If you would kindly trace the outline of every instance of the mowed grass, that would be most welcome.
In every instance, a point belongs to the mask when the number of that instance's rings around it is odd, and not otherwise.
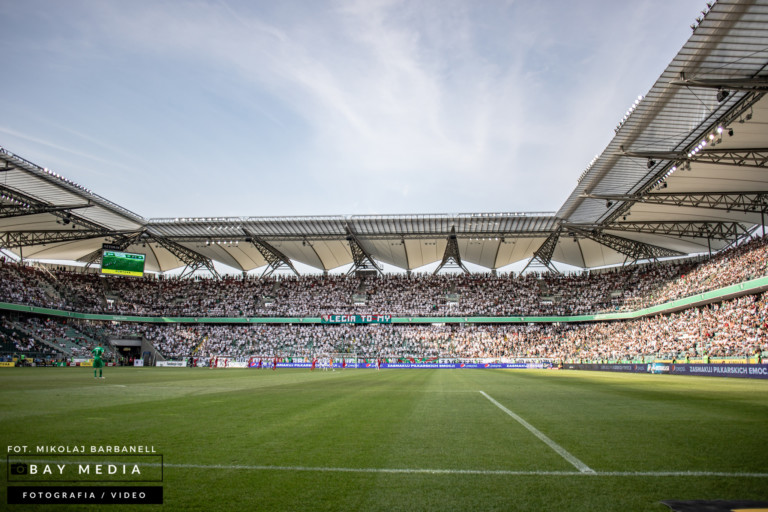
[[[223,370],[159,368],[106,368],[104,380],[94,380],[92,370],[72,368],[0,368],[0,447],[23,445],[101,446],[148,445],[164,457],[164,506],[141,506],[140,510],[469,510],[666,511],[661,499],[768,499],[768,382],[753,380],[581,372],[517,370],[350,370],[331,372],[300,370]],[[484,396],[482,390],[595,472],[584,473]],[[0,509],[6,506],[7,479],[4,475]],[[12,506],[12,510],[47,508]],[[131,508],[109,505],[109,511]],[[88,509],[68,504],[67,510]]]

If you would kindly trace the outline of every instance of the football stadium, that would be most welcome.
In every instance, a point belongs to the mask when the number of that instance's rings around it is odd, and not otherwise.
[[[48,163],[4,144],[0,148],[0,422],[6,455],[0,501],[7,510],[339,510],[768,511],[768,254],[768,0],[718,0],[691,14],[689,38],[613,126],[605,126],[611,138],[588,165],[569,170],[574,187],[558,211],[370,214],[293,215],[145,217],[47,167]],[[290,204],[290,188],[265,184],[263,192]],[[14,134],[0,126],[0,137]]]

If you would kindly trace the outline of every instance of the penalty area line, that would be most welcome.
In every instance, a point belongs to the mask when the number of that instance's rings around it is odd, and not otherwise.
[[[539,439],[546,444],[567,461],[575,467],[582,473],[595,473],[592,469],[570,453],[561,446],[552,440],[525,420],[501,404],[483,391],[479,391],[482,395],[504,412],[515,420],[532,433]]]

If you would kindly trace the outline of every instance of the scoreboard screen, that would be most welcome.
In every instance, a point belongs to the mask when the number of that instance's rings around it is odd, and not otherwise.
[[[144,273],[145,259],[145,254],[129,253],[111,250],[103,250],[102,255],[101,274],[121,275],[142,277]]]

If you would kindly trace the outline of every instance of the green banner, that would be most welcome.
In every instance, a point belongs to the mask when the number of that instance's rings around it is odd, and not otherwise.
[[[377,314],[369,315],[346,315],[336,314],[334,315],[322,315],[320,319],[320,323],[325,324],[363,324],[380,323],[387,324],[392,323],[392,315],[381,315]]]

